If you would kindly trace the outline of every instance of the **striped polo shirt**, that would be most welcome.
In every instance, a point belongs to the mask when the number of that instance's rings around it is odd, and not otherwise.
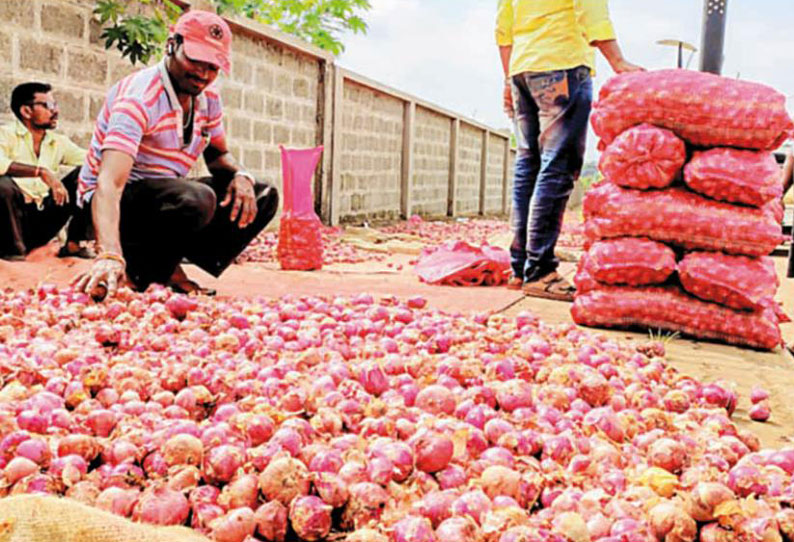
[[[168,178],[185,177],[209,143],[222,140],[225,136],[222,121],[222,107],[219,93],[211,85],[195,99],[192,138],[186,143],[183,136],[183,112],[163,62],[127,76],[112,87],[98,116],[89,150],[79,176],[78,193],[78,205],[82,206],[91,199],[96,187],[102,152],[106,150],[121,151],[133,157],[134,161],[129,180],[134,181],[146,178]]]

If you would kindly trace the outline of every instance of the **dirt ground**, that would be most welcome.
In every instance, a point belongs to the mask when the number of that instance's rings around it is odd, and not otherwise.
[[[366,291],[375,295],[425,296],[431,306],[453,313],[500,311],[513,315],[523,310],[530,310],[549,323],[570,322],[570,304],[528,298],[505,288],[460,288],[426,285],[418,281],[409,262],[414,256],[394,253],[386,261],[355,264],[336,264],[315,272],[283,272],[274,264],[251,263],[233,266],[218,280],[191,266],[186,266],[187,273],[203,285],[216,288],[220,296],[275,297],[291,294],[351,295]],[[724,379],[735,382],[741,397],[735,418],[740,425],[750,428],[760,437],[765,446],[780,447],[794,442],[794,402],[790,401],[789,390],[794,388],[794,358],[781,348],[769,353],[678,338],[668,344],[667,359],[682,372],[704,380]],[[89,261],[56,258],[54,244],[33,252],[25,262],[11,263],[0,260],[0,285],[16,289],[34,287],[42,281],[66,286],[72,278],[90,265]],[[772,416],[767,423],[752,422],[747,415],[750,389],[757,385],[765,387],[771,394]],[[787,314],[794,315],[794,279],[784,279],[786,258],[775,258],[782,284],[779,295]],[[647,334],[621,331],[602,331],[607,334],[626,340],[647,341]],[[794,340],[794,324],[785,324],[783,328],[784,337],[789,344]],[[565,262],[560,270],[570,278],[574,272],[574,264]],[[494,244],[506,246],[506,239],[493,239]]]

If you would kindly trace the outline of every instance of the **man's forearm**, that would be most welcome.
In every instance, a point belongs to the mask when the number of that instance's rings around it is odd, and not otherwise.
[[[235,160],[230,152],[226,151],[218,155],[210,162],[208,162],[207,166],[211,173],[216,174],[234,174],[245,169]]]
[[[507,80],[510,74],[510,64],[512,52],[512,46],[500,46],[499,49],[504,75]]]
[[[603,41],[595,41],[591,44],[598,48],[610,65],[614,67],[618,63],[622,62],[624,59],[622,52],[618,44],[617,40],[607,40]]]
[[[25,164],[17,162],[12,162],[5,174],[12,177],[35,177],[39,176],[42,169],[38,166],[34,165]]]
[[[102,251],[122,254],[122,249],[120,241],[120,201],[123,190],[112,184],[106,188],[99,184],[92,200],[92,216],[98,244]]]

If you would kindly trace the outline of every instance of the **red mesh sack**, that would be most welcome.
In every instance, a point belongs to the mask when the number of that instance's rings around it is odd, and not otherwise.
[[[572,307],[571,315],[577,324],[585,326],[630,328],[638,327],[680,332],[694,337],[771,350],[781,344],[781,336],[777,317],[771,309],[750,312],[734,310],[714,303],[704,302],[686,294],[677,286],[624,287],[614,286],[605,286],[577,296]]]
[[[786,111],[786,99],[784,95],[765,85],[721,77],[711,74],[687,70],[659,70],[661,71],[627,73],[612,77],[601,89],[591,119],[595,132],[607,145],[628,128],[646,122],[672,130],[680,137],[693,144],[706,147],[727,146],[772,151],[783,143],[794,126]]]
[[[283,270],[314,270],[322,268],[324,248],[322,234],[322,224],[314,211],[311,183],[314,171],[319,161],[323,147],[302,150],[288,149],[280,146],[282,162],[283,180],[283,207],[277,249],[277,257]]]
[[[647,124],[643,124],[627,130],[618,136],[601,155],[599,162],[599,169],[606,179],[623,187],[641,189],[664,188],[670,185],[686,161],[686,147],[683,141],[670,131]]]
[[[750,258],[742,256],[732,256],[720,253],[694,252],[686,255],[678,265],[678,274],[682,285],[686,291],[702,299],[715,302],[736,309],[756,310],[772,304],[768,303],[774,296],[779,284],[773,261],[769,257],[757,258]]]
[[[686,165],[684,180],[692,190],[717,200],[750,205],[760,207],[769,201],[782,199],[783,191],[781,172],[773,154],[769,153],[725,148],[717,148],[706,151],[695,152],[690,162]]]
[[[676,269],[675,255],[672,249],[659,242],[640,238],[620,238],[612,240],[600,241],[594,243],[580,261],[578,270],[585,271],[597,281],[606,284],[620,284],[636,286],[658,284],[664,283]]]
[[[587,192],[584,202],[585,232],[589,242],[615,237],[640,236],[694,250],[721,250],[727,253],[754,256],[768,255],[783,241],[781,228],[774,218],[762,209],[738,206],[711,200],[682,188],[674,188],[658,191],[644,191],[625,189],[609,183],[601,183]]]

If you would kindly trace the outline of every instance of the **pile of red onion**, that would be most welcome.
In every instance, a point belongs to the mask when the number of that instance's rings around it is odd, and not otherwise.
[[[503,220],[483,219],[462,219],[454,221],[425,221],[419,215],[414,215],[407,220],[398,222],[392,225],[380,228],[381,232],[392,234],[406,234],[418,237],[430,244],[439,244],[457,240],[467,241],[473,245],[478,245],[490,242],[493,236],[509,233],[510,229],[509,223]]]
[[[518,542],[783,541],[794,537],[794,448],[761,451],[758,438],[730,421],[738,398],[729,383],[701,383],[668,367],[658,344],[635,348],[568,325],[549,326],[526,312],[516,316],[446,314],[425,308],[425,299],[361,296],[351,298],[289,297],[278,300],[213,300],[189,298],[156,288],[139,295],[123,290],[118,298],[96,306],[84,295],[44,285],[36,291],[0,293],[0,496],[24,493],[60,494],[144,523],[190,526],[220,542],[347,540],[351,542]],[[761,389],[751,398],[759,405],[768,400]]]

